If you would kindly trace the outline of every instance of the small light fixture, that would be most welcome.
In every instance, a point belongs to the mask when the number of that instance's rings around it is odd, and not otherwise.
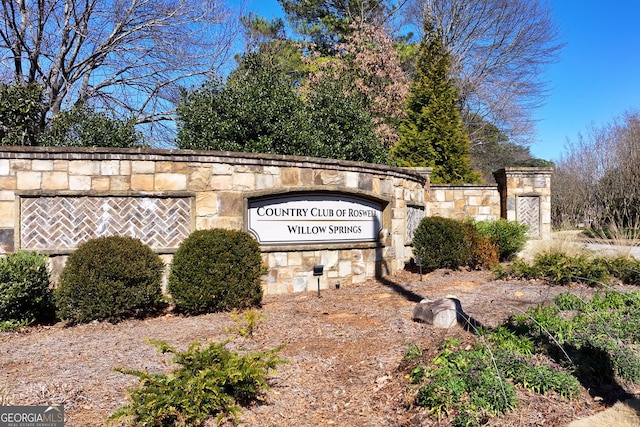
[[[318,286],[317,289],[318,297],[320,297],[320,278],[323,274],[324,265],[318,264],[313,266],[313,275],[318,277],[317,282]]]

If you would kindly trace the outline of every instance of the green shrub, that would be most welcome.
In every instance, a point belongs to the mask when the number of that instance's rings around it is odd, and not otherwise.
[[[519,259],[514,261],[509,267],[508,273],[502,275],[526,279],[545,279],[554,284],[561,285],[568,285],[572,283],[583,283],[595,287],[604,285],[609,283],[610,278],[609,273],[609,269],[605,260],[601,258],[590,258],[586,256],[570,256],[560,252],[555,252],[551,253],[541,253],[535,256],[532,264],[528,264],[524,261]]]
[[[140,381],[137,389],[130,390],[130,403],[120,408],[110,417],[110,422],[122,420],[131,425],[158,427],[179,425],[184,426],[198,426],[211,416],[217,416],[218,421],[229,415],[235,416],[239,411],[239,405],[246,405],[256,400],[260,393],[268,388],[267,377],[277,365],[285,362],[276,355],[281,348],[241,355],[225,348],[226,342],[218,343],[214,342],[202,349],[200,343],[193,343],[186,352],[180,352],[162,341],[151,341],[163,353],[170,353],[174,356],[172,361],[181,367],[170,374],[151,374],[145,371],[131,370],[117,368],[116,371],[138,377]]]
[[[443,268],[455,269],[468,264],[470,256],[470,246],[467,237],[467,229],[463,222],[452,219],[435,216],[423,218],[415,231],[413,239],[413,247],[414,255],[421,259],[423,267],[428,271]]]
[[[479,233],[472,222],[465,222],[467,240],[469,247],[469,254],[468,265],[473,269],[491,269],[497,266],[499,262],[499,257],[496,244],[491,242],[488,237]]]
[[[461,349],[447,345],[432,361],[433,365],[416,367],[412,372],[411,378],[413,382],[419,385],[415,403],[426,408],[436,416],[458,414],[453,421],[453,425],[481,425],[480,419],[485,421],[491,416],[504,414],[516,406],[516,395],[513,386],[505,380],[504,372],[496,369],[497,365],[491,362],[493,357],[491,352],[481,344],[477,343],[473,349]]]
[[[607,260],[607,264],[610,274],[626,284],[633,285],[640,285],[640,261],[632,257],[616,257],[616,258]]]
[[[162,305],[163,300],[161,283],[164,265],[160,257],[138,239],[119,236],[112,236],[88,240],[70,255],[62,272],[55,292],[57,309],[60,317],[73,323],[80,323],[95,320],[105,320],[116,322],[128,317],[145,315],[158,310]]]
[[[474,224],[478,232],[488,238],[490,242],[496,244],[500,261],[508,260],[512,258],[525,247],[527,239],[527,232],[529,227],[525,224],[521,224],[516,221],[511,221],[504,219],[500,219],[493,221],[483,221],[475,222]]]
[[[262,290],[260,279],[262,272],[260,248],[258,242],[246,232],[222,229],[197,230],[183,241],[173,258],[168,283],[168,289],[177,310],[186,314],[195,314],[245,308],[261,304]]]
[[[533,356],[534,344],[530,337],[516,334],[502,325],[500,325],[491,330],[486,330],[480,329],[479,334],[485,338],[486,342],[494,348],[498,348],[503,351],[507,351],[513,354],[524,356]]]
[[[570,293],[563,293],[558,295],[553,299],[553,303],[557,306],[559,310],[575,310],[582,309],[587,306],[587,302],[580,297],[574,294]]]
[[[49,287],[50,281],[50,275],[47,256],[33,252],[20,251],[8,254],[0,258],[0,321],[7,322],[5,328],[11,325],[22,326],[33,321],[51,320],[54,310],[52,293]]]

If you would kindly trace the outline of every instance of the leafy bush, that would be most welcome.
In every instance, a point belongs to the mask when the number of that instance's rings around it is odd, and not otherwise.
[[[44,101],[45,95],[44,87],[37,83],[27,83],[15,81],[10,84],[4,83],[0,83],[0,122],[2,125],[0,128],[0,145],[6,146],[19,145],[26,146],[37,145],[37,135],[41,132],[40,117],[44,110]]]
[[[489,343],[492,348],[498,348],[503,351],[507,351],[511,353],[526,356],[530,356],[533,354],[534,344],[530,337],[522,335],[518,335],[504,326],[499,324],[495,329],[489,330],[485,330],[481,329],[478,331],[479,335],[483,336],[487,343]]]
[[[105,320],[116,322],[130,316],[152,313],[160,308],[163,300],[161,284],[164,265],[160,257],[138,239],[119,236],[110,236],[90,240],[81,245],[68,259],[60,277],[58,286],[55,292],[57,309],[60,317],[74,323],[88,322],[94,320]]]
[[[38,145],[47,146],[108,147],[118,147],[127,148],[146,147],[141,133],[135,129],[136,120],[132,118],[125,120],[119,119],[113,110],[109,113],[95,110],[83,105],[75,106],[68,110],[62,111],[49,123],[45,131],[39,137]]]
[[[281,348],[241,355],[227,350],[224,346],[229,342],[213,343],[203,349],[199,343],[192,343],[186,352],[181,352],[161,341],[150,341],[163,353],[170,353],[174,356],[172,361],[181,367],[170,374],[151,374],[145,371],[131,370],[119,368],[116,371],[138,377],[140,381],[137,389],[130,390],[130,403],[120,408],[110,417],[110,421],[123,420],[131,425],[158,426],[198,426],[211,416],[217,416],[218,421],[229,415],[235,416],[239,411],[239,405],[249,404],[268,388],[267,377],[278,364],[285,363],[276,354]]]
[[[481,234],[477,231],[473,224],[465,221],[467,242],[469,246],[469,254],[468,265],[473,269],[491,269],[498,265],[499,261],[498,249],[496,244],[491,242],[488,237]]]
[[[34,252],[18,251],[6,255],[0,258],[0,321],[5,323],[4,328],[24,326],[34,320],[41,321],[51,319],[54,311],[53,298],[52,293],[49,287],[50,281],[50,275],[47,256]]]
[[[258,242],[246,232],[222,229],[197,230],[183,241],[173,258],[168,283],[168,289],[177,310],[187,314],[195,314],[243,308],[259,305],[262,298],[262,290],[260,279],[262,272],[260,248]]]
[[[368,110],[363,98],[347,91],[347,81],[325,71],[324,76],[311,84],[313,88],[303,98],[296,92],[296,77],[261,53],[251,53],[242,57],[239,67],[229,75],[225,82],[211,81],[194,91],[184,95],[178,106],[178,131],[177,144],[179,148],[268,153],[322,157],[338,159],[381,163],[386,161],[387,151],[375,131],[375,122]]]
[[[587,303],[583,299],[576,295],[571,293],[563,293],[556,296],[553,300],[554,304],[558,307],[559,310],[574,310],[583,309]]]
[[[607,260],[608,269],[612,276],[617,278],[626,284],[633,285],[640,285],[640,261],[632,257],[616,257],[616,258]]]
[[[413,248],[414,254],[422,260],[422,264],[424,268],[430,271],[441,268],[446,268],[455,269],[468,264],[470,251],[466,228],[463,222],[452,219],[435,216],[423,218],[415,231],[413,239]]]
[[[554,284],[561,285],[568,285],[572,283],[584,283],[590,286],[601,286],[608,283],[610,279],[608,266],[605,260],[601,258],[591,258],[582,255],[576,256],[569,256],[560,252],[552,253],[541,253],[535,256],[532,264],[528,264],[524,261],[519,259],[514,261],[504,275],[526,279],[545,279]]]
[[[479,425],[485,422],[489,416],[503,414],[516,406],[515,390],[511,384],[504,380],[503,372],[498,371],[492,361],[491,353],[485,346],[477,345],[470,349],[456,348],[460,344],[452,341],[444,346],[439,353],[432,361],[433,365],[415,367],[410,377],[418,387],[415,403],[426,408],[436,416],[457,414],[451,424],[456,425]]]
[[[511,259],[524,248],[527,240],[526,234],[529,227],[525,224],[521,224],[516,221],[511,221],[504,219],[499,219],[495,221],[480,221],[474,223],[477,231],[482,235],[487,237],[489,241],[497,246],[498,253],[500,261],[505,261]]]

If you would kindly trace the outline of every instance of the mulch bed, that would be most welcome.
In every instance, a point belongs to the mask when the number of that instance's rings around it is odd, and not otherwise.
[[[408,382],[402,369],[404,356],[410,343],[419,344],[426,352],[435,351],[446,337],[455,336],[462,340],[470,339],[470,333],[458,326],[443,331],[412,320],[413,307],[422,298],[437,298],[453,295],[459,299],[466,313],[480,323],[489,327],[498,325],[511,314],[521,312],[568,290],[585,296],[595,291],[585,286],[556,287],[535,281],[494,281],[488,272],[439,270],[423,276],[407,271],[381,281],[371,280],[360,284],[322,290],[320,298],[315,292],[266,296],[259,312],[266,317],[251,338],[238,338],[231,345],[250,350],[263,350],[286,344],[280,355],[289,361],[280,367],[270,380],[271,387],[260,402],[244,410],[235,422],[240,426],[358,426],[426,426],[447,425],[445,421],[434,419],[424,409],[412,406]],[[162,340],[184,351],[194,340],[205,344],[226,339],[237,324],[227,312],[186,318],[169,313],[158,317],[111,324],[97,322],[71,327],[60,324],[27,328],[23,331],[0,333],[0,387],[9,403],[15,405],[64,404],[67,426],[102,426],[110,414],[127,400],[126,390],[136,386],[138,379],[113,371],[117,367],[147,370],[153,372],[169,372],[174,366],[145,339]],[[603,399],[584,390],[580,399],[568,401],[554,395],[542,396],[518,391],[519,407],[504,418],[492,420],[489,425],[532,426],[562,426],[574,419],[602,411],[605,406]],[[234,421],[226,420],[223,425],[232,427]]]

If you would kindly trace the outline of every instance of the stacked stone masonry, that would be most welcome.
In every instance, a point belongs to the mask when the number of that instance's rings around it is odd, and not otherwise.
[[[266,293],[285,293],[317,289],[317,283],[312,271],[315,264],[324,264],[324,273],[320,280],[321,289],[345,285],[396,272],[411,258],[411,239],[413,231],[424,215],[438,215],[454,217],[470,216],[478,219],[517,216],[519,212],[506,210],[511,204],[508,198],[535,197],[547,204],[548,188],[547,171],[519,175],[512,171],[504,171],[504,193],[512,185],[524,186],[502,196],[500,186],[478,187],[429,187],[429,169],[414,170],[327,159],[241,153],[142,149],[2,147],[0,151],[0,254],[21,249],[50,254],[54,278],[61,271],[68,256],[79,244],[91,238],[115,234],[137,237],[157,251],[168,265],[180,242],[191,232],[198,229],[219,228],[247,230],[247,207],[250,200],[263,196],[304,192],[327,192],[369,199],[383,206],[380,237],[374,242],[314,244],[262,245],[263,261],[268,270],[263,282]],[[542,206],[540,218],[546,219],[547,206]],[[546,224],[540,224],[540,230],[545,231]]]
[[[430,207],[429,214],[433,216],[439,216],[458,219],[473,218],[478,221],[489,220],[495,220],[500,218],[500,197],[497,186],[459,185],[431,184],[428,194],[428,202]]]

